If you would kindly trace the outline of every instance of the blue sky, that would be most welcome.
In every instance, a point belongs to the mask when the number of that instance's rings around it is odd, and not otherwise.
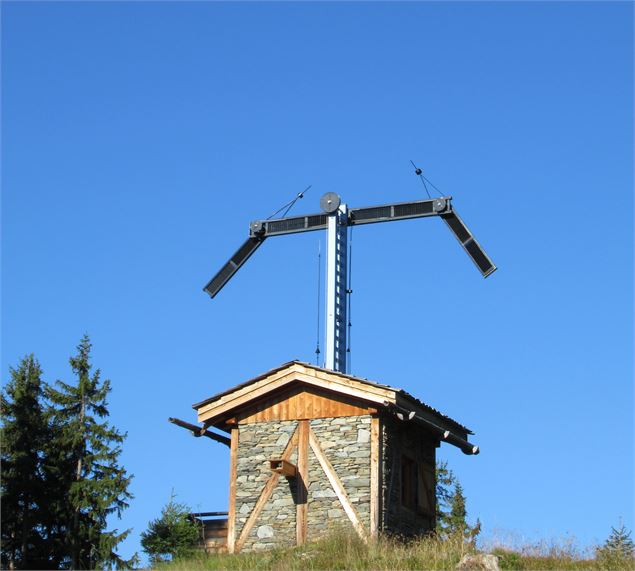
[[[352,373],[404,389],[472,428],[483,453],[471,458],[446,445],[439,450],[465,486],[470,515],[481,519],[485,536],[511,534],[529,540],[574,535],[582,546],[602,541],[620,520],[633,529],[633,5],[627,2],[359,3],[30,3],[2,2],[2,379],[26,353],[35,352],[49,381],[71,378],[67,359],[85,331],[93,338],[95,363],[112,382],[111,422],[129,433],[121,461],[133,475],[134,501],[118,526],[135,528],[123,552],[138,551],[138,536],[175,490],[181,500],[202,511],[226,509],[229,453],[225,447],[196,439],[166,422],[169,416],[196,421],[190,405],[291,359],[315,360],[317,251],[325,236],[313,233],[269,240],[213,302],[200,289],[247,236],[249,220],[266,217],[311,183],[313,187],[292,213],[318,212],[320,195],[333,190],[351,207],[426,198],[410,159],[445,193],[500,269],[484,281],[439,219],[365,226],[354,231]]]

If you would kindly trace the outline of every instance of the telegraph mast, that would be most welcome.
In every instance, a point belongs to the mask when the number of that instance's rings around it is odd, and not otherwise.
[[[497,268],[454,210],[449,196],[420,201],[398,203],[349,209],[337,193],[329,192],[321,197],[320,204],[323,213],[250,222],[249,238],[209,282],[204,289],[213,299],[218,293],[263,242],[267,238],[274,236],[327,229],[325,368],[346,374],[347,320],[346,312],[347,278],[347,227],[352,226],[425,217],[441,217],[483,276],[488,278]]]

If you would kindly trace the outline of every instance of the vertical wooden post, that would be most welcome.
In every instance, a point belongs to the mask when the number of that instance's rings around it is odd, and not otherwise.
[[[229,553],[234,553],[235,549],[236,535],[236,489],[237,467],[238,445],[238,440],[239,430],[237,426],[233,426],[231,430],[230,457],[230,481],[229,496],[228,517],[227,540],[227,548]]]
[[[376,538],[378,534],[380,517],[382,493],[382,485],[380,475],[381,442],[380,419],[376,416],[371,417],[370,444],[370,534],[372,538]]]
[[[298,449],[297,472],[296,480],[297,484],[296,497],[297,497],[296,520],[296,539],[297,545],[305,544],[307,537],[308,493],[308,487],[309,483],[308,478],[309,474],[308,465],[309,435],[309,420],[300,420],[298,427]]]

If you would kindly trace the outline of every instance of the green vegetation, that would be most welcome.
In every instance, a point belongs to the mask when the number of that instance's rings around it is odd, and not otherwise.
[[[125,561],[116,552],[117,546],[131,531],[107,530],[107,517],[113,514],[120,516],[132,497],[128,490],[131,478],[118,463],[124,436],[105,420],[108,415],[107,397],[111,389],[109,380],[101,381],[99,369],[91,373],[90,340],[84,335],[70,364],[77,381],[72,385],[58,380],[54,389],[43,381],[41,366],[32,354],[22,359],[0,396],[2,463],[0,478],[2,519],[1,532],[1,567],[12,569],[99,569],[132,567],[137,557]],[[174,495],[142,536],[142,546],[155,568],[169,570],[266,570],[277,571],[314,570],[372,570],[381,571],[454,569],[465,554],[479,553],[476,541],[482,527],[478,519],[473,526],[467,523],[466,499],[460,484],[444,462],[437,465],[437,489],[438,513],[436,535],[407,541],[386,537],[365,544],[359,538],[341,532],[307,546],[236,555],[218,554],[207,555],[195,547],[201,531],[189,517],[189,507],[175,501]],[[622,525],[613,529],[604,544],[596,548],[593,557],[581,554],[570,544],[559,546],[497,547],[489,551],[497,556],[502,570],[579,570],[620,571],[635,570],[635,549],[630,531]]]
[[[602,547],[596,548],[596,558],[605,569],[635,569],[635,549],[631,537],[631,532],[627,530],[622,523],[619,529],[613,527],[610,535]]]
[[[220,554],[206,555],[202,554],[186,559],[177,559],[170,563],[161,564],[156,568],[173,571],[182,570],[197,571],[223,569],[234,571],[263,570],[287,571],[316,570],[365,570],[370,569],[380,571],[454,569],[463,554],[473,552],[472,548],[458,538],[441,541],[431,537],[405,543],[396,539],[384,538],[366,545],[356,536],[338,532],[323,540],[298,548],[276,549],[270,551],[230,555]]]
[[[18,568],[48,568],[55,555],[47,552],[46,541],[50,526],[46,505],[46,481],[43,466],[43,455],[49,432],[42,405],[43,391],[42,373],[39,363],[32,354],[22,360],[17,368],[10,370],[11,378],[0,397],[0,411],[3,421],[1,430],[2,452],[1,484],[2,488],[1,514],[2,528],[2,567],[6,568],[12,562]]]
[[[443,539],[456,536],[463,537],[468,543],[474,543],[481,530],[481,524],[478,518],[474,526],[467,524],[467,501],[463,493],[463,488],[454,474],[447,466],[447,462],[437,462],[436,471],[437,519],[436,531],[438,536]]]
[[[120,516],[131,496],[127,489],[131,479],[118,462],[124,436],[104,420],[109,415],[106,398],[111,389],[109,380],[101,381],[99,369],[91,375],[90,340],[84,335],[70,364],[77,381],[73,385],[57,380],[55,389],[41,380],[42,372],[38,362],[32,355],[23,359],[17,369],[11,369],[12,378],[3,391],[1,401],[2,425],[2,470],[0,478],[2,513],[2,567],[16,569],[89,569],[132,566],[136,560],[123,560],[116,552],[117,545],[128,535],[129,531],[107,530],[107,517],[113,514]]]
[[[471,544],[456,536],[441,540],[431,536],[408,542],[383,537],[366,545],[355,536],[339,533],[321,541],[300,547],[234,555],[199,553],[189,558],[177,558],[171,562],[159,564],[156,569],[167,571],[196,571],[219,570],[238,571],[259,570],[263,571],[342,570],[362,571],[441,570],[454,570],[463,555],[480,552]],[[585,558],[569,545],[561,546],[538,547],[534,546],[512,550],[497,548],[492,551],[499,559],[499,565],[502,570],[567,570],[628,571],[635,569],[633,560],[622,559],[617,566],[608,567],[599,559]]]
[[[149,555],[151,564],[153,565],[176,558],[182,558],[192,555],[201,536],[201,531],[193,519],[189,516],[191,509],[187,505],[175,502],[175,494],[173,493],[167,505],[162,509],[160,517],[150,522],[147,531],[141,534],[141,544],[144,552]]]

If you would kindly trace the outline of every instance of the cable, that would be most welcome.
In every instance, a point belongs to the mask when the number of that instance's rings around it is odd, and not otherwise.
[[[430,181],[425,176],[421,175],[423,179],[424,179],[438,192],[440,196],[443,196],[443,193]]]
[[[305,193],[313,186],[309,185],[305,190],[297,194],[297,196],[292,200],[284,205],[266,219],[269,220],[275,216],[283,210],[286,211],[282,214],[283,219],[299,199],[303,198]]]
[[[415,174],[419,176],[422,182],[427,194],[430,199],[431,197],[430,193],[427,187],[426,182],[436,190],[439,194],[439,196],[443,196],[442,191],[435,186],[432,182],[423,175],[422,170],[416,166],[412,160],[409,160],[415,169]]]
[[[414,162],[410,160],[411,163],[415,169],[415,174],[419,176],[422,182],[426,192],[429,198],[431,199],[431,196],[429,192],[423,176],[422,174],[422,170],[416,166]]]
[[[318,239],[318,270],[317,293],[317,333],[316,348],[315,352],[316,356],[316,365],[319,366],[320,346],[320,310],[321,288],[321,243]]]

